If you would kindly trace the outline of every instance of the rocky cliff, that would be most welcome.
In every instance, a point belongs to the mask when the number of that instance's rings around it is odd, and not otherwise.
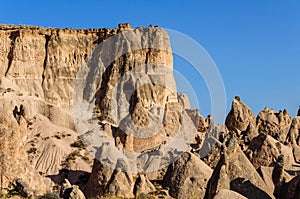
[[[191,110],[187,95],[177,93],[173,72],[173,60],[169,37],[166,31],[158,27],[145,27],[133,28],[128,24],[120,24],[118,28],[77,30],[5,25],[0,26],[0,154],[0,197],[8,197],[17,194],[25,198],[44,195],[44,198],[170,198],[225,198],[228,194],[235,198],[299,198],[299,161],[300,157],[299,132],[299,115],[292,119],[286,110],[277,112],[267,108],[256,117],[248,106],[237,96],[233,101],[224,125],[216,125],[210,115],[206,119],[196,110]]]

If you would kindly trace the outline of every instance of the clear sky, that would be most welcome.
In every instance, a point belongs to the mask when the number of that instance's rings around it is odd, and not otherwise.
[[[50,27],[91,28],[107,27],[111,28],[117,27],[118,23],[129,22],[133,27],[140,26],[156,25],[184,33],[201,44],[210,55],[220,70],[226,88],[228,111],[232,100],[235,95],[239,95],[242,99],[256,114],[266,106],[277,110],[286,108],[294,117],[300,103],[300,1],[264,0],[240,1],[236,0],[220,1],[185,1],[165,1],[161,0],[143,1],[88,1],[63,1],[59,0],[45,1],[6,1],[0,0],[0,24],[26,24]],[[197,94],[200,112],[205,116],[210,113],[210,98],[206,87],[201,77],[197,76],[186,61],[175,56],[175,69],[187,77]],[[179,84],[179,90],[184,90]]]

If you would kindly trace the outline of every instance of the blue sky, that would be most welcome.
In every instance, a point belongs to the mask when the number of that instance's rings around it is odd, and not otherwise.
[[[300,1],[255,0],[251,1],[235,1],[231,0],[225,1],[189,1],[189,3],[182,3],[182,1],[122,1],[61,1],[57,0],[47,1],[0,1],[0,24],[27,24],[50,27],[92,28],[107,27],[111,28],[115,27],[120,23],[129,22],[133,27],[140,26],[157,25],[184,33],[201,44],[210,55],[220,70],[226,88],[228,111],[232,100],[235,95],[240,95],[242,99],[256,114],[266,106],[277,110],[286,108],[294,117],[300,103]],[[175,69],[187,77],[197,94],[200,112],[205,116],[210,113],[210,99],[208,91],[202,78],[198,76],[185,60],[175,55]],[[179,90],[184,90],[179,84]]]

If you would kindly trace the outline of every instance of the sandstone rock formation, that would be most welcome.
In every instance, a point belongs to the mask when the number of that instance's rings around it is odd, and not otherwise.
[[[256,126],[256,119],[253,113],[248,106],[244,104],[241,100],[239,96],[236,96],[232,103],[232,105],[231,109],[226,118],[225,124],[227,127],[229,131],[233,131],[234,132],[239,136],[241,135],[241,132],[246,132],[249,134],[245,135],[243,135],[248,137],[250,138],[246,138],[251,140],[257,133],[256,131],[249,131],[247,132],[247,128],[252,128]]]
[[[142,194],[146,194],[156,191],[156,188],[154,186],[146,176],[142,174],[140,174],[137,179],[135,183],[134,189],[134,193],[137,197]]]
[[[261,166],[273,166],[273,162],[276,162],[277,159],[280,154],[283,154],[286,167],[290,167],[293,165],[294,161],[293,153],[291,148],[284,145],[280,142],[276,140],[272,137],[264,133],[262,133],[256,137],[251,141],[246,153],[248,156],[254,167],[257,169]]]
[[[203,198],[205,193],[208,180],[212,173],[212,169],[210,168],[195,155],[191,153],[186,152],[178,158],[174,163],[169,166],[166,174],[163,180],[163,187],[168,188],[171,196],[177,198],[189,198],[196,197]]]
[[[268,109],[262,110],[256,118],[248,106],[244,104],[238,96],[233,100],[231,110],[226,119],[225,125],[216,125],[210,115],[205,119],[197,109],[191,109],[187,95],[177,93],[175,80],[173,74],[173,60],[169,37],[166,31],[154,26],[133,28],[128,24],[121,24],[116,29],[92,29],[82,30],[0,25],[0,127],[0,197],[16,192],[22,197],[58,198],[58,191],[62,197],[71,198],[230,198],[283,198],[299,198],[299,168],[296,162],[300,160],[300,121],[299,113],[292,121],[286,110],[277,112]],[[284,167],[280,165],[283,154]],[[25,108],[19,111],[20,104]]]
[[[85,196],[84,195],[77,185],[71,185],[71,183],[66,179],[62,186],[63,186],[62,189],[62,196],[63,198],[76,199],[85,199]]]
[[[191,118],[194,124],[197,128],[197,131],[203,133],[205,133],[208,129],[209,125],[205,120],[203,116],[199,113],[199,110],[195,109],[194,110],[188,109],[186,110],[188,114]]]
[[[214,197],[219,190],[224,189],[229,189],[239,193],[247,198],[272,198],[272,194],[268,189],[266,185],[257,172],[238,145],[236,138],[234,138],[232,134],[227,136],[225,140],[223,145],[221,157],[208,183],[206,191],[205,198],[209,199]]]
[[[27,184],[28,188],[34,190],[37,194],[42,194],[49,190],[50,190],[51,183],[49,179],[46,179],[39,175],[37,171],[31,166],[27,158],[27,154],[23,146],[25,142],[28,135],[27,126],[26,120],[21,116],[19,123],[17,121],[14,117],[12,111],[14,106],[2,106],[0,110],[0,133],[1,131],[0,140],[0,188],[9,188],[10,183],[17,179]]]
[[[287,137],[287,141],[289,144],[289,145],[293,147],[293,152],[295,160],[295,161],[299,163],[300,161],[300,127],[300,116],[296,116],[292,121],[292,123]]]
[[[242,102],[239,96],[236,96],[232,103],[232,106],[230,111],[228,115],[227,116],[225,124],[230,131],[238,132],[243,131],[245,131],[249,124],[249,123],[253,123],[254,120],[255,122],[255,117],[253,113],[249,108],[249,107]]]
[[[269,167],[261,166],[258,170],[259,173],[262,178],[266,184],[269,190],[271,190],[272,193],[274,193],[275,186],[272,179],[272,175],[274,168],[275,167]],[[283,178],[284,178],[286,182],[290,181],[292,177],[285,171],[283,169]]]
[[[257,119],[257,127],[259,132],[261,133],[265,133],[272,136],[274,138],[283,143],[285,142],[287,135],[289,131],[290,127],[292,121],[290,116],[286,110],[277,112],[268,108],[266,108],[258,114]]]
[[[92,174],[89,181],[87,185],[87,189],[86,191],[88,198],[100,198],[103,196],[113,196],[131,198],[134,196],[133,193],[134,183],[133,178],[131,174],[125,171],[127,166],[124,160],[120,159],[118,161],[115,168],[111,168],[106,165],[104,165],[99,161],[95,159],[93,167]]]

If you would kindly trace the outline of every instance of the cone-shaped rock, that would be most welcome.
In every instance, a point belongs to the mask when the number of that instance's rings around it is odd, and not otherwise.
[[[246,131],[246,130],[250,123],[255,124],[256,120],[256,119],[253,113],[247,105],[242,102],[239,96],[236,96],[232,103],[232,106],[230,111],[226,118],[226,119],[225,123],[228,129],[229,130],[234,132],[238,134],[239,135],[241,131]]]
[[[259,175],[256,170],[240,148],[235,138],[230,135],[225,138],[225,139],[221,154],[221,157],[209,181],[207,186],[205,198],[210,199],[214,197],[219,190],[224,189],[229,189],[239,193],[247,198],[258,199],[267,199],[272,198],[270,192],[267,188],[266,185]]]

